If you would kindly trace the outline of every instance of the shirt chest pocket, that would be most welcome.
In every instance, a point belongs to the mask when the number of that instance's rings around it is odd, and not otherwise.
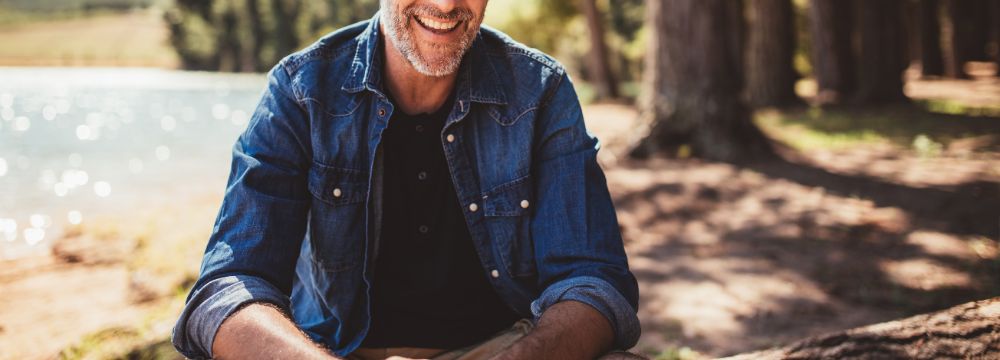
[[[313,261],[326,272],[337,272],[351,269],[362,263],[364,240],[365,212],[365,200],[367,196],[367,174],[357,170],[335,167],[314,162],[309,172],[308,187],[314,199],[310,213],[309,228],[309,239],[313,248]]]
[[[533,188],[530,176],[526,176],[493,188],[483,195],[483,202],[485,221],[493,241],[494,250],[510,276],[520,277],[533,276],[537,273],[535,264],[533,244],[530,234],[530,223],[533,204]]]

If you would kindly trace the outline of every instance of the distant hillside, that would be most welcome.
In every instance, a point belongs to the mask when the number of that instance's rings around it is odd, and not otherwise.
[[[0,9],[36,12],[77,12],[104,9],[108,9],[123,10],[137,8],[144,8],[163,1],[157,0],[0,0]]]

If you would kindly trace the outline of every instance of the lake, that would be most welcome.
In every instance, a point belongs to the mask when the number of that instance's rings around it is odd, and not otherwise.
[[[206,194],[222,194],[228,173],[231,147],[244,128],[258,101],[267,80],[263,75],[205,73],[151,69],[93,68],[0,68],[0,259],[13,259],[46,250],[67,225],[84,224],[98,214],[109,215],[127,222],[130,209],[144,208]]]

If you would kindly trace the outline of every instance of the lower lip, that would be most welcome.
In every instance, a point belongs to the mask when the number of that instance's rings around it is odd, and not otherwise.
[[[449,39],[455,36],[459,33],[458,29],[463,25],[464,21],[456,25],[453,29],[444,31],[440,30],[433,29],[425,26],[421,23],[414,17],[411,17],[412,21],[415,23],[416,27],[422,30],[426,34],[433,39]]]

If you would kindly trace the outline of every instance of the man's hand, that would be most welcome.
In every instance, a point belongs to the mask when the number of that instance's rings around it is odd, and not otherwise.
[[[544,312],[537,325],[528,335],[514,343],[509,349],[497,356],[494,360],[533,359],[563,359],[572,360],[597,358],[610,350],[613,344],[614,336],[611,324],[600,312],[588,305],[577,301],[564,301],[551,306]]]
[[[298,329],[294,323],[280,310],[271,305],[254,303],[244,307],[228,317],[219,328],[213,343],[213,354],[215,359],[302,359],[333,360],[337,359],[324,349],[316,344]]]

